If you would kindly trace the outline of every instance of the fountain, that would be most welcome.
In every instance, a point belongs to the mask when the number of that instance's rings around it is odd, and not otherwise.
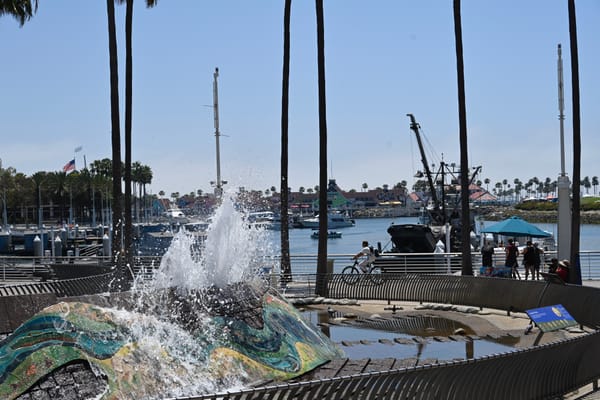
[[[225,195],[222,206],[217,210],[205,241],[199,247],[190,233],[182,230],[174,239],[152,281],[135,281],[131,292],[73,298],[46,308],[28,320],[0,343],[0,398],[17,399],[54,371],[74,363],[88,363],[91,370],[104,386],[93,397],[105,399],[130,398],[159,398],[221,392],[273,381],[283,381],[303,374],[332,359],[343,357],[342,351],[308,321],[276,291],[260,278],[256,271],[268,266],[273,252],[263,231],[248,226],[242,213],[237,211],[232,198]]]

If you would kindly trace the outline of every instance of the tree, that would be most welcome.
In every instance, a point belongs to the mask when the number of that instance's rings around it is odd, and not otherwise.
[[[319,187],[323,188],[327,188],[327,134],[326,111],[326,92],[325,69],[324,42],[324,19],[323,0],[316,0],[317,36],[318,88],[319,120]],[[317,272],[316,295],[327,296],[327,284],[326,280],[327,264],[327,190],[321,190],[319,193],[319,230],[318,249]]]
[[[288,121],[289,99],[289,81],[290,59],[290,32],[291,0],[285,0],[284,9],[284,43],[283,56],[282,91],[281,135],[281,182],[280,187],[282,188],[281,197],[281,269],[283,282],[287,282],[291,280],[291,271],[289,235],[288,198],[289,194],[288,171]]]
[[[588,176],[585,176],[583,180],[582,179],[581,184],[586,190],[586,194],[589,194],[589,189],[592,187],[591,182]]]
[[[521,193],[523,186],[522,182],[517,178],[515,178],[513,182],[515,186],[513,187],[515,188],[516,200],[517,202],[520,201]]]
[[[39,1],[35,0],[32,5],[32,2],[28,0],[2,0],[0,3],[0,16],[7,14],[12,16],[17,19],[21,27],[23,26],[25,22],[29,20],[37,10]]]
[[[112,157],[112,178],[113,198],[112,207],[113,213],[112,236],[112,256],[115,262],[117,275],[116,284],[118,290],[127,289],[125,282],[128,278],[132,278],[122,262],[122,209],[121,202],[122,198],[121,187],[121,151],[120,144],[121,140],[120,129],[119,105],[118,88],[118,64],[116,34],[114,0],[107,0],[107,7],[109,46],[110,84],[111,110],[111,127]]]
[[[489,178],[486,178],[485,177],[484,182],[486,185],[486,191],[489,192],[489,183],[491,182]]]
[[[36,192],[37,196],[36,201],[38,213],[37,220],[38,224],[38,228],[41,229],[43,221],[42,202],[42,186],[47,182],[48,178],[48,173],[41,171],[37,171],[39,172],[34,173],[31,178],[35,185]]]
[[[66,220],[64,215],[65,205],[65,193],[69,190],[67,180],[67,176],[65,172],[59,171],[61,172],[56,172],[48,173],[46,181],[47,181],[49,193],[57,198],[60,205],[60,218],[61,222]]]
[[[124,218],[125,227],[124,232],[124,257],[131,266],[133,263],[133,241],[131,205],[132,190],[131,183],[131,141],[132,119],[132,87],[133,83],[132,78],[132,40],[133,0],[116,0],[121,4],[126,2],[126,20],[125,24],[126,40],[125,83],[125,161],[124,176],[125,186],[124,207],[125,211]],[[146,4],[149,8],[155,6],[155,0],[146,0]],[[128,276],[132,279],[134,277]]]
[[[461,16],[461,4],[460,0],[454,0],[454,20],[456,51],[459,118],[459,128],[460,132],[459,136],[460,146],[460,162],[462,167],[460,173],[461,189],[461,209],[462,213],[461,218],[462,265],[461,270],[462,275],[473,275],[470,244],[470,220],[469,197],[469,180],[467,134],[466,107],[464,74],[463,51]]]
[[[146,203],[147,195],[146,186],[152,183],[153,173],[150,167],[146,165],[142,165],[140,179],[139,183],[141,184],[143,195],[141,194],[143,201],[144,217],[146,217],[146,213],[147,207]]]
[[[362,187],[363,191],[367,191],[368,187],[368,185],[366,182],[362,184]]]
[[[2,201],[2,225],[6,231],[8,224],[8,217],[7,210],[8,206],[7,201],[7,191],[11,190],[14,186],[16,170],[12,167],[4,168],[3,170],[0,159],[0,188],[2,191],[2,196],[0,200]]]
[[[571,245],[570,258],[572,271],[569,275],[569,282],[574,283],[581,284],[581,275],[578,263],[579,256],[580,236],[580,189],[579,185],[581,172],[581,144],[580,121],[580,109],[579,86],[577,34],[576,19],[575,0],[569,0],[568,5],[570,44],[572,83],[573,131],[573,171],[572,198]]]
[[[597,176],[593,176],[592,178],[592,182],[591,183],[593,187],[594,191],[594,197],[597,193],[597,187],[599,184],[599,180]]]

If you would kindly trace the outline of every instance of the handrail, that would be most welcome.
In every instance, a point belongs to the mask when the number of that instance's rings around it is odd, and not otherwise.
[[[211,394],[189,397],[185,399],[237,399],[242,400],[272,398],[379,399],[415,398],[426,399],[507,399],[551,398],[570,392],[592,382],[596,388],[600,373],[600,330],[600,307],[589,306],[600,303],[600,289],[587,286],[548,284],[544,282],[497,278],[450,275],[392,273],[382,275],[382,281],[376,283],[370,280],[351,285],[345,282],[341,274],[326,273],[328,297],[404,301],[440,302],[491,308],[509,311],[522,311],[540,306],[562,304],[580,324],[593,328],[594,332],[536,347],[464,361],[413,367],[313,381],[281,384],[229,392],[225,394]],[[0,287],[0,302],[12,296],[37,297],[54,293],[59,297],[96,293],[107,290],[114,275],[110,274],[67,281],[38,283]],[[304,275],[309,281],[316,281],[315,273]],[[305,257],[312,263],[312,257]]]

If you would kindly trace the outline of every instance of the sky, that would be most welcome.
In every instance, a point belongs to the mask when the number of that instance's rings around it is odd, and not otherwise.
[[[213,72],[218,67],[221,176],[229,188],[263,189],[280,186],[281,93],[283,48],[283,0],[193,0],[161,1],[150,10],[139,0],[135,2],[133,25],[133,160],[152,167],[151,193],[212,191],[210,181],[216,181],[216,150],[213,117]],[[325,0],[325,60],[329,175],[344,190],[393,185],[404,180],[413,185],[415,172],[422,168],[420,153],[406,113],[414,114],[420,124],[429,162],[460,163],[453,5],[451,0]],[[480,180],[503,181],[555,178],[560,174],[560,132],[558,116],[557,45],[562,44],[564,69],[566,174],[572,175],[572,129],[571,70],[567,0],[462,0],[462,16],[469,167],[481,166]],[[57,0],[40,2],[37,14],[22,27],[10,16],[0,18],[0,47],[2,51],[0,102],[0,155],[3,165],[29,175],[39,171],[58,171],[75,156],[77,169],[92,161],[111,157],[111,132],[107,19],[105,1]],[[315,1],[295,0],[292,5],[289,125],[289,185],[294,191],[319,185],[319,135]],[[580,0],[576,3],[581,109],[582,177],[600,176],[600,23],[600,0]],[[116,6],[122,128],[124,119],[125,6]]]

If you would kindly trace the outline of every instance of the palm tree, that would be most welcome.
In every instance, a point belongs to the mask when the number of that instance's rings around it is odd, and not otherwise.
[[[60,220],[63,221],[65,220],[64,212],[65,208],[65,195],[68,189],[67,176],[65,172],[59,171],[61,172],[54,172],[47,174],[47,178],[48,188],[51,195],[55,196],[58,201],[60,205]]]
[[[152,183],[153,175],[151,167],[146,165],[142,165],[141,170],[140,180],[139,182],[141,186],[142,192],[140,192],[140,196],[143,200],[144,217],[146,220],[146,209],[147,211],[146,201],[147,197],[146,186]],[[202,191],[200,189],[197,194],[200,196]]]
[[[516,198],[517,203],[520,199],[520,198],[522,187],[523,186],[521,181],[517,178],[516,177],[513,181],[515,190]]]
[[[468,152],[465,89],[464,72],[462,34],[461,15],[461,5],[460,0],[454,0],[454,21],[456,48],[457,72],[458,93],[460,141],[460,161],[461,167],[460,171],[461,191],[461,222],[462,262],[461,271],[462,275],[473,275],[470,245],[470,234],[469,185]]]
[[[114,0],[107,0],[108,33],[109,37],[110,82],[111,106],[111,130],[112,152],[112,179],[113,197],[112,208],[113,212],[112,235],[112,256],[116,264],[117,272],[117,277],[116,281],[117,289],[126,289],[125,282],[128,278],[129,272],[122,264],[122,226],[121,222],[122,216],[122,207],[121,202],[122,198],[121,187],[121,148],[120,143],[121,139],[120,128],[119,104],[118,87],[118,64],[116,34]]]
[[[132,193],[131,182],[131,140],[132,118],[132,38],[133,0],[116,0],[121,4],[126,2],[126,20],[125,24],[126,40],[125,83],[125,160],[124,177],[125,185],[124,208],[125,209],[124,220],[125,225],[124,232],[124,257],[131,266],[132,262],[132,225],[131,202]],[[156,0],[146,0],[146,4],[149,8],[155,6]]]
[[[592,187],[591,182],[588,176],[587,176],[581,181],[581,185],[586,189],[586,194],[589,194],[589,189]]]
[[[486,185],[486,191],[489,192],[489,183],[492,181],[488,178],[486,178],[485,177],[484,182]]]
[[[285,0],[284,11],[284,40],[283,63],[282,90],[281,138],[281,197],[281,265],[282,279],[285,283],[291,280],[291,270],[289,241],[288,190],[289,185],[288,180],[288,120],[289,98],[289,80],[290,58],[290,28],[291,6],[291,0]]]
[[[12,16],[17,19],[21,27],[23,26],[26,21],[30,19],[37,10],[38,6],[38,1],[34,0],[33,5],[30,0],[0,0],[0,16],[7,14]]]
[[[12,167],[5,168],[3,169],[1,165],[1,159],[0,162],[0,187],[2,190],[2,198],[1,198],[3,206],[2,207],[2,225],[5,230],[8,225],[8,216],[7,211],[8,207],[7,200],[7,191],[13,188],[15,179],[16,170]]]
[[[570,259],[573,273],[569,275],[569,282],[574,283],[581,284],[581,274],[578,264],[580,240],[580,189],[579,185],[581,172],[581,145],[580,122],[580,103],[579,88],[578,55],[575,1],[576,0],[569,0],[568,5],[570,44],[572,83],[571,81],[572,91],[573,123],[573,168],[572,201],[571,244]]]
[[[367,191],[368,187],[368,185],[366,182],[362,184],[362,187],[363,191]]]
[[[37,195],[36,204],[37,202],[38,217],[37,222],[38,220],[38,228],[41,229],[43,221],[42,202],[41,200],[42,196],[42,185],[47,182],[48,178],[48,173],[41,171],[34,173],[31,177],[32,181],[34,182]]]
[[[135,195],[136,184],[139,189],[140,195],[137,199],[133,205],[135,212],[134,211],[136,221],[140,222],[139,221],[139,202],[141,198],[141,185],[140,182],[142,178],[141,176],[142,172],[142,166],[140,162],[136,161],[130,165],[130,179],[132,188],[129,190]],[[127,191],[125,195],[127,198]],[[124,179],[127,181],[127,178]]]
[[[597,187],[599,184],[599,180],[597,176],[593,176],[592,178],[592,182],[591,183],[593,187],[594,191],[594,197],[597,193]]]
[[[323,0],[316,0],[317,34],[318,88],[319,122],[319,188],[327,188],[327,139],[325,75],[324,38],[324,19]],[[327,266],[327,190],[321,190],[319,193],[319,216],[320,214],[319,226],[317,272],[316,293],[323,296],[327,296],[327,284],[326,280]]]

